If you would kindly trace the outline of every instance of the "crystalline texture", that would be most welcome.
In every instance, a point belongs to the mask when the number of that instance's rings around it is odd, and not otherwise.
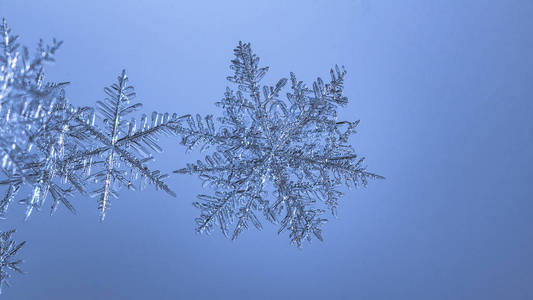
[[[368,179],[384,178],[376,174],[366,171],[363,158],[358,157],[348,141],[349,136],[354,133],[358,122],[342,121],[337,120],[337,109],[349,102],[343,94],[343,82],[346,71],[337,66],[330,71],[331,79],[327,84],[319,77],[309,89],[291,73],[290,79],[282,78],[273,87],[259,84],[269,67],[259,67],[259,58],[252,51],[249,43],[240,42],[234,51],[235,57],[230,67],[235,73],[226,78],[238,87],[237,91],[227,89],[224,98],[216,104],[222,108],[224,114],[219,119],[220,124],[217,130],[210,115],[204,118],[187,116],[187,125],[184,124],[182,142],[189,150],[201,144],[203,150],[211,146],[213,150],[201,161],[190,164],[174,173],[196,174],[216,192],[212,195],[198,195],[200,201],[193,204],[201,210],[201,216],[196,219],[198,232],[209,232],[217,225],[224,235],[233,239],[251,225],[259,229],[263,228],[258,217],[262,215],[269,221],[280,224],[279,233],[285,230],[289,231],[290,241],[300,247],[303,240],[311,240],[312,235],[322,240],[321,225],[327,221],[323,216],[326,209],[334,214],[342,194],[340,184],[356,187],[367,184]],[[279,94],[288,82],[291,88],[285,99]]]

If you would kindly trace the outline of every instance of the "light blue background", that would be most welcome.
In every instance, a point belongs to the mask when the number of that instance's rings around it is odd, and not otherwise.
[[[39,38],[65,40],[56,64],[48,69],[48,80],[72,82],[67,95],[76,105],[91,105],[104,97],[103,87],[112,83],[122,68],[126,68],[146,111],[218,113],[213,103],[223,97],[232,51],[238,40],[250,41],[264,63],[272,68],[264,81],[273,84],[291,71],[310,84],[316,76],[328,77],[328,69],[336,63],[345,65],[349,71],[345,87],[351,102],[341,114],[344,119],[362,119],[358,134],[353,140],[358,152],[367,156],[369,169],[387,177],[385,181],[372,182],[366,190],[346,192],[337,219],[325,225],[325,243],[315,242],[299,250],[289,245],[287,235],[277,236],[273,225],[261,232],[249,230],[235,242],[226,241],[218,232],[210,237],[194,234],[194,219],[199,213],[190,204],[202,189],[198,178],[172,176],[169,181],[179,196],[176,200],[150,188],[143,193],[122,193],[103,224],[98,222],[95,199],[78,198],[73,202],[81,215],[72,216],[63,208],[52,218],[46,210],[23,223],[22,208],[14,209],[1,227],[17,226],[17,239],[29,241],[21,254],[27,276],[15,275],[4,299],[499,299],[533,299],[533,1],[323,1],[108,1],[20,1],[0,0],[0,14],[32,49]],[[169,173],[196,155],[186,155],[177,141],[165,141],[166,153],[158,157],[157,166]]]

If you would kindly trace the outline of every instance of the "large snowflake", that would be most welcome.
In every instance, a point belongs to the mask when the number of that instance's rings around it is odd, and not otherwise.
[[[223,234],[234,239],[251,224],[259,229],[263,228],[258,215],[262,215],[270,222],[279,223],[279,233],[288,229],[291,241],[300,247],[305,239],[310,240],[313,235],[322,241],[321,225],[327,221],[323,216],[326,209],[335,214],[341,196],[340,185],[357,186],[366,185],[368,180],[382,177],[365,170],[364,158],[358,156],[348,141],[349,136],[354,133],[358,122],[342,121],[337,120],[337,109],[348,103],[347,97],[343,96],[343,82],[346,72],[338,67],[331,71],[331,81],[325,84],[319,77],[309,89],[291,73],[290,80],[283,78],[274,86],[263,86],[259,83],[269,68],[259,66],[259,58],[253,53],[249,44],[240,42],[234,51],[235,57],[231,65],[234,75],[226,78],[239,87],[236,92],[228,88],[223,99],[216,104],[223,109],[224,115],[219,118],[220,125],[217,130],[210,115],[205,118],[188,116],[182,143],[190,149],[200,144],[204,150],[213,145],[214,150],[201,161],[191,163],[175,173],[196,174],[216,192],[211,195],[198,195],[200,201],[193,204],[201,210],[201,216],[196,219],[198,232],[209,232],[217,225]],[[291,88],[285,99],[279,95],[289,81]]]

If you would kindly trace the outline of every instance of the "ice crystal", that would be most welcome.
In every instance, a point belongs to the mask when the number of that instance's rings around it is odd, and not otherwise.
[[[214,195],[201,194],[197,197],[202,200],[193,204],[201,210],[201,216],[196,219],[198,232],[209,232],[217,225],[224,235],[234,239],[251,224],[259,230],[263,227],[258,215],[262,215],[269,221],[280,225],[278,233],[288,230],[291,242],[300,247],[305,239],[311,241],[313,235],[322,241],[321,225],[327,221],[323,214],[328,209],[334,216],[342,193],[339,187],[343,184],[355,187],[367,185],[368,179],[383,178],[366,170],[363,158],[358,156],[348,141],[359,121],[337,121],[337,109],[349,102],[343,94],[343,83],[346,72],[337,66],[331,70],[331,80],[327,83],[318,77],[310,89],[291,73],[289,80],[282,78],[273,86],[261,85],[261,80],[269,68],[259,66],[259,58],[253,53],[249,43],[240,42],[234,51],[235,59],[230,62],[234,74],[226,79],[238,86],[237,92],[227,88],[224,98],[216,104],[225,112],[219,119],[220,124],[217,129],[211,115],[203,118],[199,115],[186,117],[188,124],[183,130],[182,144],[191,149],[200,144],[204,150],[211,147],[211,151],[204,160],[188,164],[174,173],[197,174],[204,183],[214,189]],[[287,82],[291,84],[285,100],[280,95]]]

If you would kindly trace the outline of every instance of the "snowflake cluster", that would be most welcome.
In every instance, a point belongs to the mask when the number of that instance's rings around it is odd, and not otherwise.
[[[343,94],[344,69],[337,66],[331,70],[331,79],[326,83],[319,77],[309,88],[291,73],[289,79],[282,78],[273,87],[260,83],[269,68],[259,66],[259,58],[252,51],[250,44],[240,42],[234,51],[235,59],[231,61],[232,76],[226,78],[237,87],[236,92],[228,87],[222,100],[216,103],[224,113],[216,120],[210,115],[205,117],[154,112],[149,116],[134,117],[143,104],[133,102],[135,93],[124,70],[115,83],[103,90],[107,97],[92,107],[77,107],[66,99],[64,88],[68,83],[47,83],[44,79],[44,65],[52,61],[61,43],[55,40],[49,46],[40,41],[34,55],[26,48],[20,46],[4,20],[0,26],[0,184],[6,187],[4,195],[0,197],[0,218],[4,218],[15,199],[26,207],[26,219],[34,212],[42,209],[47,199],[51,198],[51,215],[61,204],[71,211],[77,212],[70,201],[76,194],[96,197],[101,220],[105,218],[113,197],[117,199],[120,188],[137,189],[150,185],[171,195],[176,195],[165,182],[166,174],[149,167],[154,155],[163,151],[158,141],[163,136],[179,137],[188,150],[198,147],[209,153],[203,159],[173,172],[184,174],[196,174],[214,193],[197,195],[200,201],[194,203],[202,212],[196,220],[198,232],[210,232],[217,226],[225,236],[234,239],[251,225],[262,229],[261,216],[268,221],[279,225],[279,233],[288,231],[291,242],[301,247],[304,240],[311,240],[313,236],[322,240],[321,225],[327,221],[324,215],[328,209],[334,216],[342,194],[341,185],[352,187],[365,186],[369,179],[383,178],[366,170],[363,158],[358,156],[348,140],[355,131],[358,121],[338,121],[338,109],[349,102]],[[7,284],[8,270],[21,271],[18,267],[21,261],[12,258],[25,243],[16,243],[11,239],[14,229],[0,233],[0,287]],[[284,98],[281,93],[287,84],[291,87]]]

